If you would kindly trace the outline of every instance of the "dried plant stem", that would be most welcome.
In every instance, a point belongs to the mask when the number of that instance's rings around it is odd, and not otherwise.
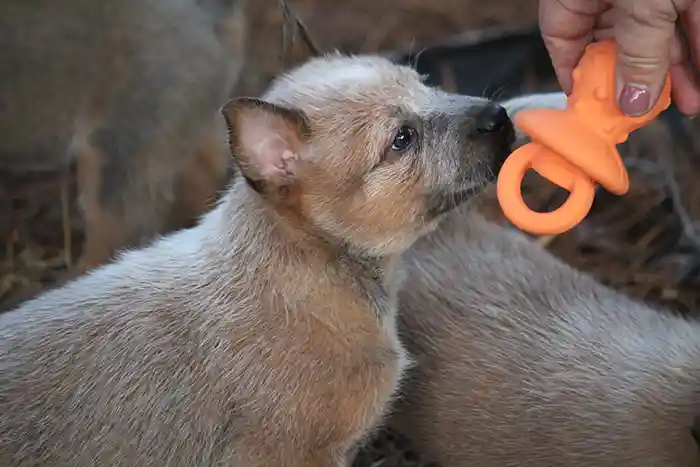
[[[61,182],[61,204],[63,239],[63,254],[66,267],[69,268],[72,266],[72,222],[70,206],[70,180],[68,176],[63,176]]]

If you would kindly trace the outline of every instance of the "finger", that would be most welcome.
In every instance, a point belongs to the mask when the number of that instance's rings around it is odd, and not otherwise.
[[[700,93],[700,2],[696,1],[690,5],[688,9],[681,14],[681,22],[685,40],[684,45],[688,58],[686,66],[684,71],[688,80],[688,85],[693,89],[692,94]],[[686,94],[690,97],[690,90]],[[692,104],[687,105],[692,108]]]
[[[684,41],[681,36],[681,32],[679,30],[676,26],[674,33],[669,56],[670,64],[671,67],[682,63],[689,60],[689,58]]]
[[[697,69],[694,63],[689,44],[688,43],[688,38],[677,21],[671,55],[671,66],[670,73],[672,84],[672,97],[679,111],[688,116],[696,116],[700,111],[700,90],[697,79]]]
[[[700,68],[700,1],[695,1],[690,5],[688,9],[681,13],[681,21],[683,25],[688,48],[690,53],[691,60],[696,69]]]
[[[672,41],[669,57],[671,67],[672,66],[688,60],[686,50],[677,30]],[[604,26],[603,28],[597,27],[594,33],[594,40],[599,41],[611,38],[615,38],[616,33],[614,25],[609,25],[606,23],[600,22]]]
[[[602,41],[602,40],[615,37],[615,32],[613,28],[608,28],[604,29],[596,29],[594,32],[594,40],[597,41]]]
[[[620,110],[631,117],[645,115],[657,100],[671,65],[670,55],[674,38],[677,15],[674,5],[670,0],[651,0],[647,1],[631,0],[618,0],[615,7],[616,16],[614,29],[618,47],[618,58],[616,74],[616,86]]]
[[[670,69],[672,84],[672,96],[678,110],[686,116],[694,116],[700,113],[700,90],[696,84],[695,80],[688,68],[688,61],[675,65]]]
[[[607,7],[600,15],[597,20],[596,25],[596,30],[611,29],[614,27],[616,14],[615,10],[611,7]]]
[[[571,93],[572,79],[571,75],[580,60],[586,46],[591,42],[596,19],[602,7],[600,0],[541,0],[539,8],[539,21],[543,40],[549,52],[555,72],[562,88],[567,93]]]

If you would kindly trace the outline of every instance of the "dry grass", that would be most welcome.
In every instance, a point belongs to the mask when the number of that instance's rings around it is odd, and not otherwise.
[[[74,170],[67,173],[53,173],[21,178],[0,174],[0,202],[3,212],[0,222],[0,239],[2,243],[0,254],[0,311],[13,307],[18,302],[43,290],[65,277],[69,267],[77,260],[82,239],[82,226],[76,203]]]

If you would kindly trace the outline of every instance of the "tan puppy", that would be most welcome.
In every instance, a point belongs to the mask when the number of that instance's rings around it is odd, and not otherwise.
[[[0,170],[16,173],[58,171],[77,161],[81,203],[84,213],[86,237],[81,266],[88,269],[108,261],[117,249],[151,240],[154,236],[188,224],[211,206],[227,180],[225,134],[216,130],[218,111],[236,80],[245,55],[244,7],[247,0],[3,0],[0,7]]]
[[[401,276],[397,256],[438,223],[445,213],[471,198],[494,176],[512,144],[513,128],[503,108],[485,100],[448,94],[425,86],[415,71],[378,58],[331,56],[314,60],[278,80],[261,100],[239,99],[227,104],[223,111],[229,125],[232,153],[241,172],[218,206],[195,227],[159,240],[150,247],[126,253],[118,260],[0,317],[0,465],[17,467],[232,466],[344,466],[357,444],[381,418],[408,363],[395,333],[395,293]]]
[[[694,417],[700,413],[700,323],[656,310],[622,296],[569,267],[518,233],[489,223],[476,214],[460,209],[406,254],[407,279],[400,295],[400,335],[416,364],[407,374],[391,425],[412,440],[417,451],[447,467],[695,467],[700,465],[700,453],[691,433]]]

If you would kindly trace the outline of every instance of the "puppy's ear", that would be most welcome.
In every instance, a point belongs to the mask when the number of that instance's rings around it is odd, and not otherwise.
[[[227,102],[221,110],[228,128],[230,151],[243,176],[259,191],[279,190],[292,184],[298,171],[302,153],[310,134],[308,120],[302,111],[279,106],[259,99],[249,98],[237,98]]]
[[[281,46],[282,56],[282,63],[288,69],[296,67],[314,57],[320,56],[321,52],[312,38],[307,28],[304,24],[291,9],[285,0],[278,0],[278,4],[283,16],[282,27],[282,42]]]

